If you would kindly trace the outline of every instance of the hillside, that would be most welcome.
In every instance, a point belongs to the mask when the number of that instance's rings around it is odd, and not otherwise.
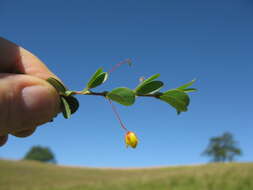
[[[63,167],[47,164],[43,164],[35,162],[21,161],[16,162],[12,161],[0,160],[0,189],[3,190],[115,190],[187,190],[253,190],[253,163],[212,164],[197,166],[192,166],[172,167],[152,169],[126,169],[128,170],[78,168]]]

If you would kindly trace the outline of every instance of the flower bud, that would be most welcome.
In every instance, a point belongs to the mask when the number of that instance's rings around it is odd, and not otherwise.
[[[138,139],[135,133],[133,132],[127,132],[125,136],[125,140],[127,148],[129,146],[131,146],[132,148],[136,148],[136,147],[138,143]]]

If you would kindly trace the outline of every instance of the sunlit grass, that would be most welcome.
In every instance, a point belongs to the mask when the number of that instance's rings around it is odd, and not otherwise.
[[[50,164],[43,164],[35,162],[22,161],[18,162],[0,160],[0,189],[3,190],[85,190],[112,190],[116,189],[123,190],[175,190],[253,190],[253,163],[210,164],[198,166],[190,166],[174,167],[150,169],[126,169],[128,170],[104,169],[76,168],[55,166]]]

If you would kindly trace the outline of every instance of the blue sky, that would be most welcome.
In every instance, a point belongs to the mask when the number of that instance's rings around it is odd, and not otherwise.
[[[78,97],[81,105],[79,110],[71,119],[65,120],[60,114],[53,122],[39,127],[35,134],[28,138],[22,139],[11,137],[6,146],[0,148],[0,157],[15,159],[21,159],[32,145],[49,146],[55,154],[59,164],[98,167],[137,167],[205,163],[209,159],[200,155],[208,143],[208,138],[222,134],[225,130],[233,133],[243,151],[243,155],[237,161],[253,161],[253,144],[252,137],[253,131],[252,102],[253,92],[252,86],[253,78],[253,2],[249,0],[215,0],[211,1],[201,0],[183,0],[175,1],[157,0],[153,1],[117,0],[69,1],[63,0],[45,1],[17,0],[0,0],[0,35],[21,45],[35,54],[72,89],[82,89],[95,70],[101,66],[106,70],[111,69],[113,65],[127,58],[131,58],[134,62],[132,67],[123,66],[114,72],[103,86],[99,87],[97,91],[109,90],[121,86],[133,88],[138,84],[138,77],[161,73],[160,79],[166,83],[164,90],[176,87],[197,77],[194,87],[198,88],[199,92],[191,95],[191,104],[188,112],[177,116],[175,110],[168,105],[153,99],[139,98],[134,106],[126,107],[115,104],[126,126],[137,133],[140,139],[140,143],[137,149],[126,149],[124,143],[124,133],[114,115],[108,102],[100,97],[83,96]]]

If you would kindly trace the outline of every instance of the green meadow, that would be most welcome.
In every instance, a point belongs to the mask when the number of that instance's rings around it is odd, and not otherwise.
[[[133,169],[109,169],[81,168],[67,167],[28,161],[14,161],[0,160],[0,190],[115,190],[188,190],[253,190],[253,163],[226,163],[210,164],[195,166],[185,166],[171,167],[155,168]]]

